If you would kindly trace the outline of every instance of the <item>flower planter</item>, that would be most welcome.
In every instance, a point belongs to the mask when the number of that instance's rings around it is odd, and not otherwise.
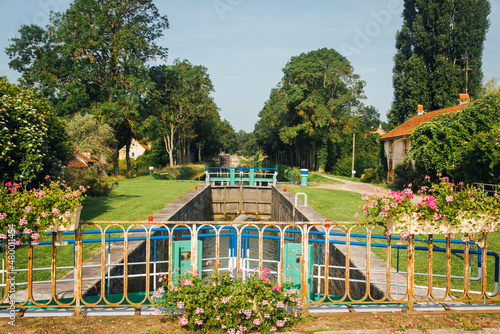
[[[81,210],[82,210],[82,206],[79,206],[73,213],[71,217],[68,218],[69,222],[65,225],[63,223],[56,219],[54,219],[54,225],[40,231],[45,232],[60,232],[75,231],[79,226]]]
[[[63,241],[62,236],[62,232],[74,231],[78,229],[80,220],[80,216],[82,208],[80,205],[73,213],[71,217],[68,218],[69,222],[64,226],[58,219],[54,219],[54,225],[40,231],[45,232],[57,232],[59,240],[55,242],[55,246],[64,246],[68,245],[68,241]]]
[[[476,217],[470,218],[460,218],[461,225],[454,224],[453,226],[447,219],[437,220],[424,220],[418,219],[417,214],[405,215],[399,217],[400,222],[395,220],[391,217],[389,217],[386,222],[386,229],[391,232],[397,234],[406,231],[412,234],[444,234],[467,233],[474,233],[496,231],[498,226],[498,221],[489,215],[487,214],[480,214]]]

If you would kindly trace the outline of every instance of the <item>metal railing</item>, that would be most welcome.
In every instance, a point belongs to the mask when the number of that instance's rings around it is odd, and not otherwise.
[[[83,222],[66,247],[74,247],[74,259],[61,259],[57,255],[60,248],[55,246],[56,236],[38,246],[27,246],[27,268],[12,268],[8,260],[3,262],[1,287],[3,292],[0,308],[8,308],[10,292],[16,290],[16,308],[55,307],[73,308],[78,315],[86,307],[146,307],[155,305],[151,295],[159,286],[157,278],[160,272],[164,273],[170,282],[175,278],[176,267],[207,275],[213,270],[230,271],[236,276],[243,278],[255,269],[269,268],[274,279],[282,284],[288,276],[299,290],[305,306],[316,304],[378,304],[397,303],[406,304],[410,311],[415,303],[456,302],[495,302],[500,300],[498,290],[499,258],[496,253],[487,252],[486,245],[482,249],[473,241],[454,240],[449,236],[444,239],[429,238],[420,240],[411,235],[406,240],[378,234],[376,228],[358,223],[329,223],[329,228],[323,223],[256,222]],[[50,247],[51,268],[40,267],[41,257],[33,255],[35,247]],[[99,245],[90,259],[83,261],[83,255],[91,244]],[[37,278],[38,271],[50,271],[50,279]],[[425,271],[419,273],[414,266],[426,260]],[[27,279],[23,282],[15,277],[27,272]],[[61,278],[61,270],[71,270]]]
[[[205,167],[206,180],[206,184],[219,185],[228,185],[233,186],[237,185],[260,186],[272,186],[277,184],[278,170],[277,168],[246,167],[245,167]]]

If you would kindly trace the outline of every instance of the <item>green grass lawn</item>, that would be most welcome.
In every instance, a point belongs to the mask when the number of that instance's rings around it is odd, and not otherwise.
[[[300,187],[286,187],[292,193],[302,192],[307,194],[308,204],[333,222],[353,222],[362,220],[362,216],[358,219],[354,218],[355,213],[360,213],[359,206],[365,204],[361,199],[361,194],[340,190]],[[415,273],[427,273],[429,268],[429,252],[424,250],[417,250],[415,254]],[[441,275],[446,275],[446,252],[434,251],[432,265],[433,273]],[[398,265],[398,252],[399,254],[399,270],[406,271],[407,267],[406,262],[407,254],[405,249],[392,249],[391,256],[391,266],[395,269]],[[454,253],[451,256],[452,276],[464,276],[464,254]],[[500,232],[494,232],[488,234],[488,252],[500,253]],[[494,291],[494,258],[489,255],[487,263],[487,291]],[[372,251],[383,260],[387,260],[387,248],[373,248]],[[472,264],[469,275],[473,277],[477,276],[477,255],[472,255]],[[433,277],[433,286],[445,287],[447,279],[438,277]],[[414,282],[418,285],[427,286],[428,277],[417,275]],[[463,279],[455,278],[451,280],[452,288],[463,289]],[[480,281],[472,281],[470,290],[481,291]],[[383,235],[385,230],[383,227],[375,227],[372,233],[376,235]],[[415,241],[415,247],[428,247],[428,242],[422,241]],[[365,234],[366,230],[361,227],[353,228],[353,233]],[[464,244],[453,244],[451,249],[464,250]],[[445,248],[445,244],[434,242],[434,248]],[[392,245],[398,244],[399,236],[393,236]],[[382,239],[373,239],[372,243],[388,243]],[[435,235],[434,239],[445,239],[445,235]],[[359,241],[366,242],[366,238],[355,238]],[[457,234],[454,240],[460,240],[461,236]],[[474,245],[474,250],[479,249]],[[440,296],[440,291],[436,296]],[[475,238],[479,237],[476,233]]]
[[[81,221],[146,221],[148,217],[195,188],[196,183],[180,182],[158,179],[153,176],[143,176],[135,178],[118,180],[119,185],[108,197],[90,197],[85,199],[81,216]],[[38,245],[33,248],[34,268],[50,268],[52,256],[52,245]],[[74,267],[74,244],[56,247],[56,262],[58,267]],[[28,269],[28,247],[18,247],[16,251],[16,269]],[[83,261],[87,260],[100,249],[100,243],[83,243]],[[33,280],[38,281],[50,280],[50,270],[34,271]],[[27,282],[27,272],[19,272],[16,276],[16,282]],[[83,239],[99,239],[101,234],[85,234]],[[71,269],[57,269],[57,279],[63,276]],[[43,241],[52,240],[52,235],[44,235],[39,238]],[[64,235],[64,240],[74,240],[74,235]],[[27,285],[21,285],[17,289],[25,289]],[[96,229],[88,226],[85,231]],[[121,234],[117,233],[111,237],[117,237]]]
[[[362,205],[361,195],[356,193],[340,190],[302,187],[288,187],[289,191],[293,193],[303,193],[307,194],[307,198],[308,204],[320,213],[326,218],[332,221],[345,221],[354,222],[358,220],[354,216],[356,212],[359,212],[359,205]]]

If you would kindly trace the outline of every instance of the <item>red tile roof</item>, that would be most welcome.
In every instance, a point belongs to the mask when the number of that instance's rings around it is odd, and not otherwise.
[[[409,136],[413,131],[417,127],[423,123],[427,122],[431,120],[435,117],[439,115],[460,111],[467,106],[467,104],[463,104],[437,110],[420,115],[416,115],[411,118],[405,122],[401,124],[381,137],[380,139],[383,140],[394,138],[399,138],[405,136]]]

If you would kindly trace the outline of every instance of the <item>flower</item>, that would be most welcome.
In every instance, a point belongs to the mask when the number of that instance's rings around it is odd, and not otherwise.
[[[280,293],[281,289],[281,286],[279,285],[275,285],[272,287],[272,291],[279,291]]]
[[[436,228],[441,224],[448,224],[453,229],[468,233],[475,223],[474,229],[483,232],[487,232],[495,226],[500,215],[500,197],[497,193],[490,196],[485,192],[477,188],[466,186],[461,182],[457,185],[450,183],[449,178],[438,174],[439,182],[434,184],[429,181],[430,177],[426,176],[425,181],[429,183],[421,187],[417,194],[421,196],[421,201],[414,202],[414,195],[411,189],[406,189],[402,191],[385,191],[372,194],[365,194],[361,197],[365,203],[362,210],[368,223],[384,223],[389,219],[397,223],[394,231],[401,234],[402,239],[408,236],[410,231],[420,230],[414,224],[418,226],[424,222],[430,221]],[[462,226],[463,221],[469,222],[467,227]]]
[[[189,325],[187,324],[189,323],[188,319],[183,316],[179,318],[179,324],[183,326]]]

